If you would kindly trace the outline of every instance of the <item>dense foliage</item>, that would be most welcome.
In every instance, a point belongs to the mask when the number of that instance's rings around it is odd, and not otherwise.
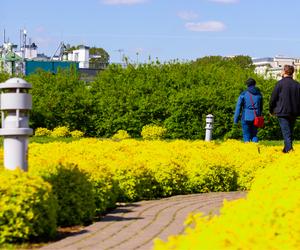
[[[52,129],[61,126],[65,126],[72,130],[77,129],[84,132],[92,130],[89,111],[91,109],[92,103],[88,89],[83,82],[79,80],[79,76],[74,68],[69,71],[60,71],[55,75],[49,72],[41,71],[31,75],[26,80],[32,84],[33,109],[31,113],[30,121],[33,128],[44,127],[42,128]]]
[[[56,233],[56,201],[52,192],[50,184],[44,181],[39,177],[35,177],[20,171],[0,170],[0,245],[5,242],[21,242],[31,239],[50,239],[54,237]]]
[[[164,64],[154,63],[135,67],[131,65],[124,69],[114,65],[98,76],[91,88],[93,96],[97,96],[95,106],[97,115],[94,120],[98,136],[107,136],[119,129],[124,129],[134,136],[138,136],[143,126],[151,123],[164,125],[168,132],[167,137],[172,138],[186,138],[195,139],[204,137],[205,118],[207,114],[213,113],[215,117],[215,128],[214,135],[218,138],[223,137],[232,128],[232,117],[237,96],[244,87],[243,83],[253,72],[251,66],[246,67],[237,60],[219,57],[207,57],[194,62],[185,63],[175,62]]]
[[[173,61],[163,64],[156,62],[146,64],[134,65],[129,64],[124,68],[119,65],[111,65],[95,77],[93,82],[86,83],[80,79],[80,75],[73,69],[66,71],[59,71],[56,75],[46,72],[40,71],[27,77],[27,81],[33,84],[33,108],[30,121],[33,128],[42,127],[50,129],[60,126],[67,126],[70,130],[81,130],[88,136],[110,137],[120,130],[126,130],[130,136],[136,138],[141,136],[142,128],[148,124],[153,124],[167,128],[166,138],[203,139],[205,134],[205,116],[210,113],[214,115],[214,122],[213,138],[241,138],[241,126],[233,127],[233,115],[237,99],[241,91],[246,88],[244,82],[249,76],[257,79],[257,85],[261,90],[264,97],[264,113],[266,121],[265,129],[260,129],[259,133],[260,139],[277,139],[281,138],[280,130],[276,118],[269,115],[268,106],[270,96],[276,82],[273,78],[268,80],[254,74],[251,58],[246,56],[239,56],[231,58],[213,56],[202,58],[192,62],[183,62]],[[300,138],[300,126],[296,125],[296,138]],[[0,79],[4,80],[7,76],[2,75]]]
[[[53,192],[57,199],[58,204],[57,215],[57,222],[58,226],[69,226],[85,224],[90,222],[93,220],[95,213],[95,201],[94,196],[93,187],[91,183],[87,174],[79,170],[77,166],[73,165],[69,165],[65,166],[59,165],[54,172],[44,178],[52,185]]]

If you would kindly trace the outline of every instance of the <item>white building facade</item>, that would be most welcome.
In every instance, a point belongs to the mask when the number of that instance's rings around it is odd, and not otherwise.
[[[32,44],[24,46],[25,47],[22,47],[20,51],[16,51],[16,54],[22,58],[24,59],[28,59],[31,60],[37,57],[38,56],[37,47],[34,42],[33,44],[32,42]]]
[[[89,47],[85,46],[79,46],[79,48],[75,50],[68,52],[66,58],[64,58],[64,60],[71,61],[79,62],[79,68],[89,68]]]
[[[265,58],[254,58],[252,59],[253,63],[255,66],[255,73],[262,75],[266,78],[274,78],[278,80],[281,79],[281,75],[284,65],[291,65],[295,66],[296,71],[300,69],[300,59],[299,59],[292,57],[280,56],[276,56],[273,58],[269,57]],[[298,61],[299,66],[297,69],[296,65]]]

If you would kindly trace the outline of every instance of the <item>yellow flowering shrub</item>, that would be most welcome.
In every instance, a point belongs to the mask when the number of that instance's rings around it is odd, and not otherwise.
[[[129,139],[130,137],[130,136],[126,130],[118,130],[117,133],[115,133],[112,137],[112,139],[116,140]]]
[[[70,136],[76,138],[80,138],[84,136],[84,134],[83,132],[78,130],[70,131],[69,131],[68,127],[64,126],[60,126],[62,127],[57,127],[52,130],[54,131],[49,130],[46,128],[37,128],[35,131],[34,135],[37,136],[46,136],[61,137],[65,137]]]
[[[142,199],[150,199],[180,194],[215,191],[248,190],[253,186],[248,197],[254,192],[256,184],[262,177],[269,179],[265,187],[266,190],[272,179],[263,174],[272,167],[279,169],[281,165],[293,164],[296,166],[300,159],[297,153],[300,149],[300,145],[295,144],[295,152],[286,156],[279,151],[281,147],[265,146],[253,143],[247,143],[231,140],[221,143],[212,142],[175,140],[171,141],[155,140],[139,140],[129,139],[117,141],[113,140],[102,140],[94,138],[83,138],[83,139],[70,142],[54,142],[41,144],[35,143],[29,143],[29,171],[31,175],[42,176],[56,174],[56,166],[61,165],[75,164],[81,172],[86,173],[92,186],[95,199],[96,213],[102,213],[115,206],[117,201],[134,201]],[[191,225],[204,225],[202,223],[220,219],[203,218],[198,215],[194,215],[190,217]],[[248,210],[259,215],[254,206],[251,210],[248,204],[241,201],[236,202]],[[185,238],[182,236],[176,236],[172,244],[176,247]],[[248,214],[235,211],[235,216],[245,222],[243,217],[248,218]],[[239,206],[229,202],[222,211],[229,211],[229,207]],[[198,226],[191,226],[187,231],[193,232]],[[163,249],[170,243],[158,243]],[[260,200],[268,200],[263,195]],[[228,221],[234,220],[230,217],[226,217]],[[278,172],[278,178],[282,175]],[[264,206],[263,202],[258,204]],[[219,218],[223,218],[223,213]],[[60,181],[64,181],[64,177]]]
[[[150,124],[143,126],[141,133],[142,138],[146,140],[161,139],[164,137],[167,131],[167,129],[161,126],[160,126],[153,124]]]
[[[216,160],[220,163],[233,166],[238,174],[237,182],[239,189],[244,190],[249,190],[254,179],[257,170],[263,168],[272,162],[276,161],[282,155],[281,151],[282,147],[280,146],[274,146],[270,147],[261,145],[256,143],[242,143],[236,140],[229,140],[221,144],[220,144],[217,151],[219,156],[221,157]]]
[[[14,171],[1,169],[0,172],[0,245],[9,242],[23,241],[31,239],[50,239],[56,235],[56,200],[53,195],[50,184],[38,177],[16,170]]]
[[[113,206],[117,196],[119,200],[134,200],[160,197],[194,192],[225,191],[249,188],[257,170],[276,160],[281,154],[272,147],[257,146],[253,143],[246,144],[232,140],[219,144],[212,142],[175,140],[173,141],[151,140],[140,141],[132,139],[118,141],[108,140],[101,140],[93,138],[86,138],[69,143],[55,142],[44,144],[31,143],[29,153],[29,163],[31,171],[43,172],[50,171],[53,166],[57,166],[59,163],[64,164],[74,163],[81,169],[91,174],[92,181],[97,183],[98,188],[102,187],[106,190],[104,194],[110,197],[107,206]],[[97,204],[98,212],[106,209],[105,200],[102,195]]]
[[[120,190],[117,182],[115,179],[113,174],[111,170],[104,166],[95,165],[89,168],[90,176],[90,180],[93,186],[94,193],[95,198],[96,214],[100,214],[105,213],[108,209],[116,208],[116,203],[120,196]]]
[[[191,214],[186,221],[187,227],[183,235],[170,236],[168,242],[163,242],[159,239],[155,240],[155,250],[215,249],[246,249],[299,249],[300,243],[300,178],[299,155],[292,153],[288,155],[281,156],[281,159],[258,171],[257,176],[248,195],[245,199],[224,203],[220,216],[202,216],[202,214]]]
[[[76,138],[80,138],[84,136],[84,132],[77,130],[73,130],[75,131],[72,131],[68,134],[72,135],[70,136]]]
[[[56,137],[64,137],[68,136],[70,132],[68,127],[64,126],[61,126],[54,128],[51,134],[51,136]]]
[[[46,129],[48,128],[42,128],[40,127],[36,129],[34,133],[35,136],[50,136],[51,134],[51,130]]]
[[[115,207],[116,202],[119,192],[116,182],[113,178],[112,165],[109,159],[103,158],[103,155],[109,155],[111,149],[109,140],[103,141],[92,138],[88,139],[84,138],[82,139],[71,143],[55,142],[42,144],[36,143],[31,143],[29,146],[29,171],[36,175],[46,175],[44,174],[52,175],[56,173],[56,166],[60,164],[65,165],[72,164],[76,164],[79,169],[89,174],[89,177],[93,187],[95,195],[96,213],[103,213],[109,208]],[[45,153],[48,151],[51,157]]]

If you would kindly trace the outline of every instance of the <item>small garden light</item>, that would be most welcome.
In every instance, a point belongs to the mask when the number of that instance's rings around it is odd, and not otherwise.
[[[32,86],[24,80],[19,78],[12,78],[0,84],[1,96],[1,103],[0,105],[2,121],[2,128],[0,129],[0,133],[4,138],[4,167],[11,170],[19,168],[27,172],[28,166],[28,139],[29,135],[32,135],[33,131],[29,126],[29,112],[32,108],[32,98],[28,91]]]
[[[205,137],[205,141],[211,141],[212,139],[212,134],[213,126],[214,118],[212,114],[210,114],[206,116],[206,128],[205,126],[206,132]]]

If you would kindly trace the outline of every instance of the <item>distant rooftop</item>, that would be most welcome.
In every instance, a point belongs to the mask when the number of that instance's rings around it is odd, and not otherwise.
[[[274,60],[274,58],[269,57],[265,57],[263,58],[254,58],[252,59],[253,63],[266,62],[273,62]]]
[[[90,49],[90,47],[83,45],[79,45],[78,48],[81,49]]]
[[[282,55],[278,55],[273,58],[280,59],[284,59],[293,60],[297,58],[293,57],[285,56]]]

